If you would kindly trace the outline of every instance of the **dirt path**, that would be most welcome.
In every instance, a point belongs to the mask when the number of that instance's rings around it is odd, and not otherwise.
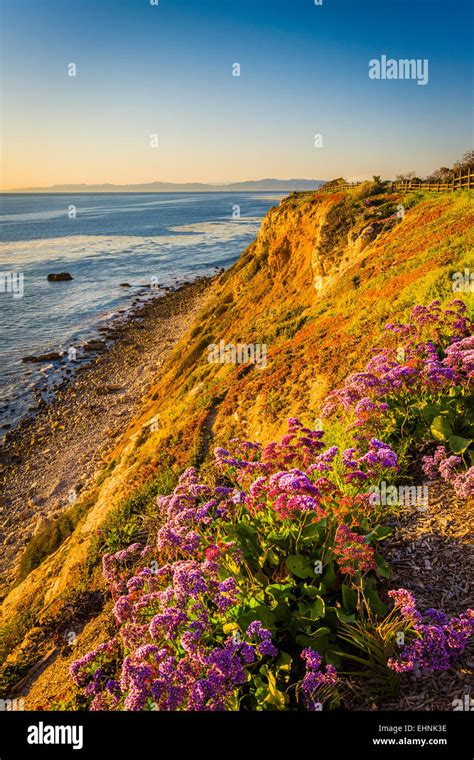
[[[392,570],[390,588],[405,588],[415,595],[420,612],[433,607],[455,616],[474,606],[472,573],[474,554],[474,499],[469,502],[456,499],[452,489],[444,483],[436,482],[429,487],[429,505],[426,511],[418,511],[416,507],[406,507],[398,520],[393,537],[385,543],[383,552],[390,564]],[[458,669],[430,674],[418,673],[402,675],[400,696],[396,703],[384,705],[384,709],[405,710],[453,710],[453,702],[469,693],[474,697],[474,641],[468,647]]]

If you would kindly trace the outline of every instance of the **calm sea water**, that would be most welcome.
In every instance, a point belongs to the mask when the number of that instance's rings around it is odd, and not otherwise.
[[[30,195],[10,194],[0,196],[0,392],[0,426],[14,423],[31,408],[33,389],[53,383],[57,366],[23,363],[22,356],[57,351],[67,353],[72,346],[81,358],[81,347],[99,325],[130,305],[136,297],[151,292],[143,287],[155,283],[172,286],[231,265],[256,235],[261,219],[272,205],[278,205],[283,193],[214,193],[192,194],[174,193],[170,194],[79,194]],[[49,283],[46,275],[53,272],[69,272],[74,279],[69,282]],[[127,289],[119,286],[126,281],[134,287]]]

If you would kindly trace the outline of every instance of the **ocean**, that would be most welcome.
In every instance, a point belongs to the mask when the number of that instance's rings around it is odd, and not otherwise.
[[[0,199],[0,433],[33,410],[34,390],[54,388],[58,362],[33,364],[21,361],[25,356],[57,352],[82,358],[84,341],[96,336],[98,326],[129,309],[133,300],[149,298],[156,283],[172,287],[230,266],[256,235],[262,218],[271,206],[277,205],[285,193],[250,193],[82,194],[3,194]],[[66,282],[48,282],[47,274],[67,271],[74,279]],[[130,283],[130,288],[121,287],[121,283]]]

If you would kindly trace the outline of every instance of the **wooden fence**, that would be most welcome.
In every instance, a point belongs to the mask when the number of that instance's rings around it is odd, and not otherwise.
[[[474,167],[469,167],[464,170],[466,172],[454,176],[449,180],[444,182],[440,182],[413,180],[406,180],[398,182],[394,181],[384,183],[389,191],[406,192],[410,192],[416,190],[421,190],[435,192],[450,192],[461,189],[474,189]],[[315,192],[322,193],[334,193],[352,189],[362,184],[362,182],[342,182],[332,185],[324,185]]]

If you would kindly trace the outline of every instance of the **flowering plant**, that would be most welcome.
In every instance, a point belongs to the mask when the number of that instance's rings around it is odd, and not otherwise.
[[[448,455],[444,446],[438,446],[432,456],[427,456],[423,457],[423,472],[428,478],[433,479],[440,476],[445,480],[451,483],[457,496],[461,498],[467,498],[474,495],[474,465],[464,472],[458,470],[462,465],[462,459],[458,456]]]
[[[463,416],[472,398],[473,346],[464,304],[456,300],[443,312],[436,300],[428,307],[415,307],[407,325],[388,325],[388,335],[405,340],[402,349],[389,346],[369,363],[365,372],[350,376],[343,388],[329,395],[325,410],[329,416],[342,407],[354,413],[351,447],[325,446],[323,431],[306,428],[296,417],[288,419],[288,433],[268,445],[236,439],[216,449],[212,477],[207,480],[193,468],[185,470],[172,494],[158,497],[156,504],[159,526],[146,545],[137,544],[103,557],[103,573],[114,599],[115,636],[71,665],[71,676],[95,710],[260,710],[315,709],[339,704],[341,675],[346,662],[359,662],[370,674],[379,662],[379,682],[383,684],[416,667],[432,669],[449,668],[462,652],[472,631],[473,611],[451,619],[431,609],[422,617],[408,591],[390,592],[396,603],[390,614],[377,593],[378,579],[390,577],[388,566],[376,547],[391,531],[379,523],[380,511],[370,496],[370,489],[401,470],[393,447],[406,435],[444,437],[454,456],[441,446],[422,463],[429,478],[439,475],[453,482],[460,495],[472,494],[472,471],[457,471],[472,452],[472,438],[464,438]],[[408,637],[401,650],[396,651],[393,638],[400,631]],[[355,652],[359,647],[370,654],[366,661]]]
[[[346,379],[343,387],[329,394],[323,412],[327,417],[342,409],[354,416],[351,427],[362,438],[372,435],[381,435],[392,444],[409,436],[412,441],[423,439],[445,442],[454,454],[462,456],[464,462],[474,464],[474,338],[471,321],[466,315],[466,305],[457,299],[446,310],[441,309],[439,301],[434,301],[427,307],[417,306],[412,310],[408,324],[387,324],[386,348],[369,361],[364,372],[351,375]]]
[[[434,609],[427,609],[423,615],[418,611],[414,597],[404,589],[389,591],[389,595],[394,601],[394,611],[404,623],[408,623],[407,630],[413,634],[407,644],[404,637],[399,655],[389,659],[388,666],[398,673],[413,671],[417,669],[431,671],[448,670],[463,652],[470,638],[474,632],[474,610],[470,609],[458,616],[450,619],[445,613]]]
[[[337,703],[335,668],[340,660],[331,650],[340,622],[354,619],[358,595],[367,590],[374,608],[384,609],[373,587],[373,576],[387,574],[386,564],[374,545],[389,533],[376,523],[366,484],[398,467],[395,453],[379,439],[371,439],[365,453],[354,448],[340,453],[337,447],[325,448],[322,431],[311,431],[292,417],[287,434],[267,446],[239,440],[232,441],[229,450],[217,449],[215,465],[222,484],[210,488],[192,467],[184,472],[172,494],[157,498],[157,509],[163,521],[154,541],[145,546],[137,544],[103,558],[103,571],[112,591],[118,636],[73,665],[72,676],[96,709],[164,710],[285,709],[290,705],[309,707],[319,698],[318,684],[329,703]],[[119,647],[121,664],[113,675],[110,668]],[[311,672],[304,676],[304,661]]]

